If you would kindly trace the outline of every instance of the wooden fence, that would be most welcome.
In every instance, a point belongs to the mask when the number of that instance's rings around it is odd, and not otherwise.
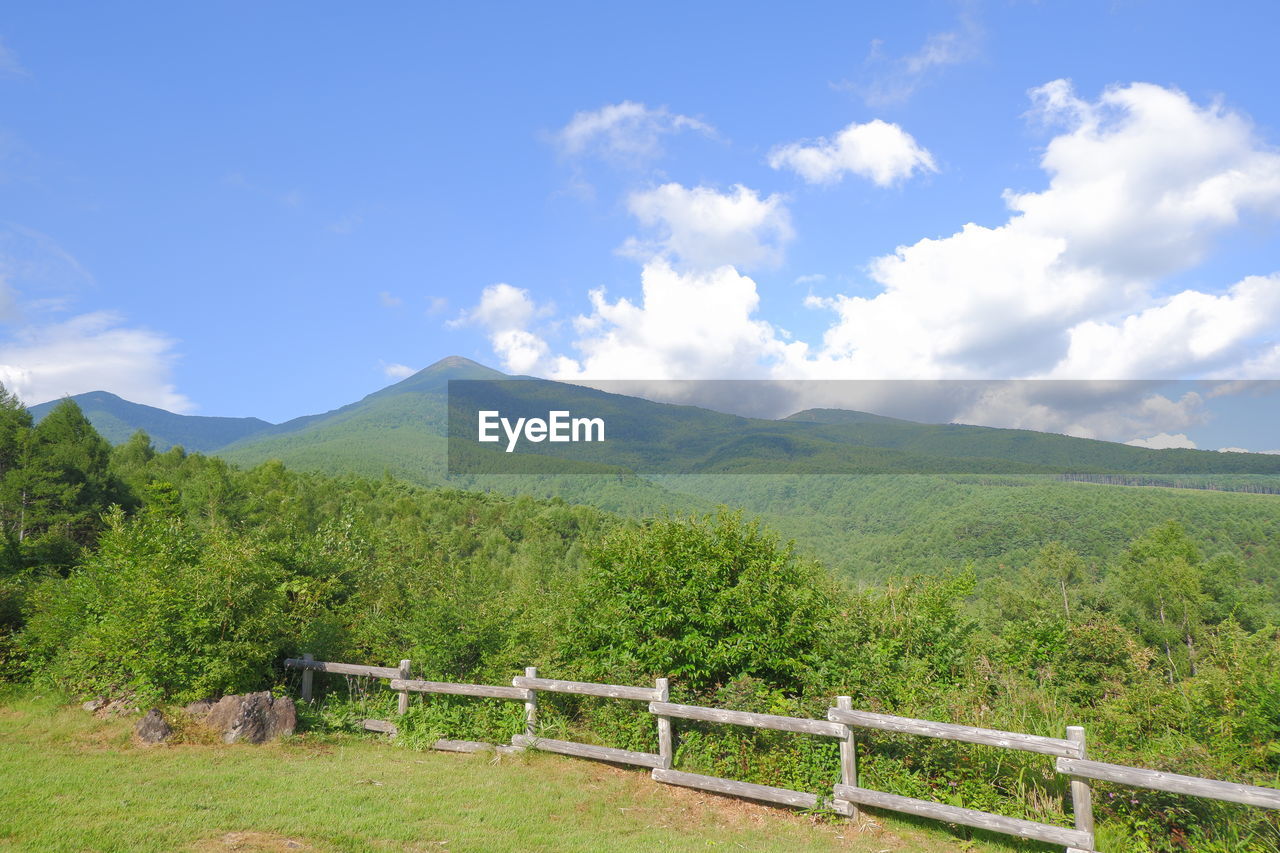
[[[1067,853],[1096,853],[1090,779],[1280,810],[1280,789],[1231,783],[1087,760],[1083,727],[1068,726],[1064,738],[1009,732],[853,710],[850,697],[838,696],[825,721],[670,703],[668,680],[660,677],[652,688],[539,678],[533,666],[513,679],[511,687],[411,680],[408,659],[393,668],[315,661],[310,654],[285,661],[285,666],[302,670],[301,699],[311,702],[315,671],[387,679],[392,690],[399,692],[398,713],[406,713],[409,693],[460,695],[522,701],[525,706],[525,732],[513,737],[511,746],[438,739],[435,749],[466,752],[494,749],[502,752],[535,749],[586,758],[650,768],[654,781],[804,809],[827,808],[856,820],[860,806],[891,810],[951,823],[1064,846]],[[1067,776],[1074,827],[1025,820],[863,788],[858,785],[856,732],[863,728],[1029,752],[1055,757],[1055,772]],[[835,738],[840,742],[840,779],[829,798],[805,792],[674,770],[675,742],[673,718],[791,732]],[[574,694],[643,702],[657,721],[658,754],[537,737],[537,692]],[[365,720],[365,728],[394,735],[398,728],[390,721]]]

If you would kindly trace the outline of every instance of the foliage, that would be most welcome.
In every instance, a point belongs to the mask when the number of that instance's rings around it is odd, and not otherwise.
[[[0,583],[0,678],[44,680],[78,695],[127,691],[177,701],[230,691],[297,687],[281,660],[308,651],[322,659],[387,664],[409,657],[416,677],[501,684],[530,664],[549,676],[641,684],[670,676],[674,701],[821,719],[836,694],[870,710],[1055,736],[1069,723],[1087,727],[1091,755],[1101,760],[1257,784],[1273,784],[1280,770],[1280,588],[1275,569],[1280,522],[1274,496],[1177,492],[1007,478],[722,478],[693,489],[706,497],[734,482],[733,498],[798,529],[832,530],[850,585],[742,512],[671,514],[638,522],[559,500],[415,486],[394,478],[303,474],[271,461],[246,470],[175,447],[160,453],[142,433],[109,452],[69,403],[34,428],[16,399],[0,394],[0,480],[5,547]],[[859,741],[865,782],[889,791],[1030,818],[1063,821],[1064,781],[1042,757],[901,736],[874,735]],[[1268,851],[1280,831],[1275,814],[1101,785],[1097,805],[1110,850]],[[837,767],[833,744],[822,739],[680,721],[678,767],[817,792],[828,789]],[[550,696],[539,707],[543,734],[653,750],[652,719],[630,703]],[[426,746],[440,736],[500,742],[521,728],[520,704],[434,696],[412,704],[403,742]],[[361,718],[391,714],[390,695],[317,674],[320,704],[303,715],[314,726],[354,729]]]
[[[696,692],[744,676],[756,676],[778,686],[799,684],[812,661],[822,627],[832,612],[833,585],[818,565],[801,559],[754,523],[724,511],[713,517],[653,520],[642,528],[624,527],[588,551],[588,568],[579,591],[563,656],[601,677],[609,673],[640,677],[668,674]]]

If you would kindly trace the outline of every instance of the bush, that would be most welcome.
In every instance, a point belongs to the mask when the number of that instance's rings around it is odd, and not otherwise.
[[[568,664],[591,670],[582,674],[609,679],[669,676],[685,690],[699,692],[743,676],[754,676],[783,689],[798,690],[813,661],[818,639],[833,612],[834,586],[828,574],[816,563],[796,558],[791,545],[782,546],[756,523],[744,522],[740,513],[721,512],[703,518],[654,520],[643,527],[619,528],[587,551],[588,564],[562,651]]]
[[[131,691],[147,697],[169,697],[181,701],[254,689],[272,675],[272,664],[282,649],[298,640],[286,601],[285,572],[264,548],[221,527],[197,531],[180,521],[149,513],[127,520],[118,509],[109,513],[99,549],[66,578],[46,579],[31,595],[29,622],[22,637],[37,675],[79,694]]]

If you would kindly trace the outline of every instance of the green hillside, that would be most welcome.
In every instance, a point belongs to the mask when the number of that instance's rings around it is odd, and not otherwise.
[[[1280,457],[1200,451],[1156,450],[1033,432],[947,424],[922,424],[860,412],[824,409],[802,411],[780,421],[750,419],[690,406],[676,406],[560,383],[529,379],[485,385],[493,406],[506,412],[540,414],[558,406],[608,419],[611,443],[577,446],[573,463],[562,460],[557,474],[544,473],[556,460],[547,455],[525,455],[528,474],[446,475],[448,381],[512,378],[463,358],[449,358],[341,409],[260,428],[217,450],[219,456],[246,467],[276,458],[293,468],[327,473],[393,477],[421,485],[445,484],[476,491],[554,497],[640,518],[668,511],[704,511],[720,504],[746,508],[850,578],[868,579],[970,564],[986,574],[1023,562],[1046,542],[1061,541],[1091,560],[1104,560],[1140,532],[1166,520],[1179,520],[1208,553],[1227,552],[1244,558],[1251,576],[1272,581],[1280,572],[1280,496],[1156,488],[1140,489],[1061,481],[1064,471],[1118,483],[1173,484],[1274,492]],[[159,413],[190,428],[159,435],[185,435],[213,420]],[[512,470],[512,455],[486,449],[499,472]],[[140,421],[108,430],[115,439],[145,424]],[[682,472],[635,474],[625,468]],[[115,408],[124,415],[160,410]],[[1174,475],[1163,472],[1187,470],[1219,473]],[[974,474],[994,468],[1000,476]]]
[[[707,476],[657,477],[659,484],[709,502],[746,508],[847,577],[868,581],[917,572],[935,572],[972,563],[980,575],[994,575],[1030,560],[1045,543],[1058,541],[1095,564],[1110,558],[1140,531],[1170,520],[1178,520],[1206,553],[1239,556],[1249,577],[1266,582],[1280,601],[1280,496],[1197,490],[1096,485],[1039,477],[990,477],[931,475],[849,476]]]
[[[610,425],[608,442],[521,444],[519,453],[509,455],[495,445],[476,446],[477,456],[488,456],[493,470],[523,472],[522,462],[541,455],[626,466],[640,473],[981,473],[1018,474],[1043,473],[1230,476],[1247,474],[1280,476],[1280,456],[1195,450],[1154,450],[1115,443],[1023,430],[949,424],[923,424],[856,412],[810,410],[782,420],[746,418],[692,406],[678,406],[547,380],[523,379],[470,384],[460,391],[465,400],[450,400],[456,435],[472,435],[474,412],[483,409],[497,410],[510,419],[543,416],[555,408],[602,418]]]
[[[502,684],[529,665],[550,677],[638,685],[669,677],[673,702],[822,720],[833,696],[851,696],[855,708],[1055,737],[1068,724],[1086,726],[1096,760],[1257,785],[1274,785],[1280,752],[1280,608],[1257,576],[1257,562],[1203,547],[1203,535],[1227,515],[1276,506],[1274,496],[1182,492],[1175,496],[1216,512],[1190,537],[1179,523],[1159,523],[1122,542],[1102,561],[1051,543],[986,579],[966,570],[849,585],[741,512],[633,521],[565,502],[415,486],[390,478],[329,477],[269,463],[240,470],[215,457],[155,450],[138,438],[110,450],[71,402],[34,427],[10,399],[0,451],[31,448],[3,480],[28,490],[27,512],[0,500],[7,546],[0,561],[0,681],[18,682],[23,695],[128,696],[141,707],[165,706],[185,742],[120,757],[95,733],[46,744],[63,776],[101,777],[84,769],[95,755],[134,769],[137,784],[151,784],[144,764],[197,752],[227,768],[306,742],[328,747],[304,760],[334,779],[346,773],[333,737],[395,714],[397,696],[358,679],[317,675],[317,704],[301,706],[302,737],[282,746],[208,753],[208,738],[177,710],[192,699],[265,689],[296,697],[300,676],[281,662],[310,651],[317,659],[375,663],[411,659],[414,675],[431,680]],[[1015,545],[1113,518],[1121,526],[1140,523],[1129,502],[1165,492],[1058,482],[1041,498],[1019,480],[870,477],[822,491],[843,478],[707,477],[705,485],[737,483],[736,501],[775,497],[793,520],[832,508],[814,523],[830,528],[838,513],[860,513],[860,530],[905,561],[957,539]],[[1063,778],[1043,758],[886,734],[859,738],[859,780],[872,789],[1067,826]],[[1277,816],[1260,809],[1123,789],[1124,797],[1097,797],[1098,849],[1146,853],[1273,853]],[[685,771],[822,795],[839,777],[839,744],[802,735],[679,721],[676,766]],[[416,767],[439,737],[505,744],[528,725],[521,704],[438,695],[397,716],[396,750]],[[604,699],[540,696],[535,735],[654,752],[658,736],[650,717]],[[59,838],[56,826],[25,820],[31,784],[0,791],[15,816],[0,834],[36,846]],[[30,749],[0,779],[29,777],[50,762]],[[1033,526],[1069,490],[1084,496],[1043,529]],[[38,740],[42,715],[16,716],[8,705],[0,716]],[[1255,514],[1253,527],[1230,531],[1264,541],[1276,538]],[[338,785],[344,790],[385,780],[363,771]],[[114,814],[107,798],[80,797],[91,809]],[[968,850],[969,833],[934,825]],[[108,821],[114,846],[137,846]],[[1111,501],[1079,521],[1094,494]],[[294,824],[248,827],[293,835]],[[93,494],[59,485],[101,483]],[[932,522],[938,539],[915,546]],[[55,796],[76,795],[49,777]],[[173,823],[157,811],[141,822]],[[904,525],[895,537],[876,524]]]
[[[272,424],[257,418],[208,417],[175,414],[162,409],[130,402],[108,392],[96,391],[71,396],[100,434],[113,444],[124,443],[139,428],[148,434],[157,448],[163,450],[173,446],[181,446],[189,450],[209,452],[250,436],[266,432],[272,428]],[[36,422],[42,420],[60,401],[55,400],[30,407],[29,411]]]

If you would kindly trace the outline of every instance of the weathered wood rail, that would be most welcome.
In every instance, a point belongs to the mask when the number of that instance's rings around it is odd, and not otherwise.
[[[287,668],[294,668],[302,670],[302,676],[300,694],[303,702],[312,702],[315,672],[321,672],[361,677],[368,677],[392,681],[408,679],[411,673],[411,660],[401,660],[398,667],[382,667],[323,661],[316,661],[310,653],[305,653],[301,659],[286,659],[283,664]],[[396,725],[388,721],[370,719],[363,721],[363,727],[367,730],[394,735],[397,731]],[[402,715],[406,713],[408,708],[408,693],[401,691],[397,703],[398,714]]]
[[[387,680],[391,689],[399,693],[398,712],[404,715],[410,693],[453,695],[521,701],[525,707],[525,732],[514,736],[510,746],[440,738],[433,744],[436,749],[457,752],[540,750],[596,760],[649,768],[654,781],[803,809],[826,808],[856,819],[861,807],[884,809],[1063,846],[1068,853],[1096,853],[1090,780],[1170,792],[1280,810],[1280,789],[1226,782],[1088,760],[1084,732],[1080,726],[1067,726],[1065,738],[1011,732],[854,710],[849,697],[840,696],[823,720],[670,703],[668,679],[659,678],[653,688],[540,678],[532,666],[506,686],[410,680],[410,661],[404,659],[397,668],[317,661],[308,655],[285,661],[285,666],[302,670],[301,698],[310,702],[315,672],[372,677]],[[1056,772],[1067,777],[1074,828],[1011,817],[864,788],[858,785],[856,732],[862,728],[1029,752],[1054,757]],[[839,779],[828,796],[675,770],[675,719],[750,727],[835,738],[840,742]],[[548,692],[647,702],[647,711],[657,719],[658,754],[537,736],[537,693]],[[364,728],[395,735],[398,727],[390,721],[365,720]]]
[[[834,788],[837,807],[852,814],[857,804],[888,809],[1029,839],[1063,844],[1070,849],[1092,850],[1094,846],[1094,825],[1091,787],[1082,779],[1073,779],[1069,787],[1075,828],[1070,830],[1056,825],[1024,820],[865,789],[857,786],[856,768],[851,777]],[[850,709],[847,702],[838,702],[837,707],[828,709],[828,719],[848,726],[955,741],[1082,760],[1085,756],[1084,732],[1081,727],[1068,727],[1066,739],[915,719]]]
[[[1012,749],[1057,756],[1076,758],[1083,756],[1080,747],[1070,740],[944,723],[940,723],[855,710],[845,710],[837,707],[829,709],[827,719],[853,726]]]
[[[1086,778],[1132,786],[1280,810],[1280,789],[1240,784],[1092,761],[1062,758],[1056,762],[1058,772],[1077,778]]]
[[[401,660],[399,667],[381,667],[332,662],[316,661],[311,654],[304,654],[302,659],[288,659],[284,662],[285,668],[296,668],[303,671],[301,697],[306,703],[312,700],[314,672],[320,672],[377,678],[388,680],[390,689],[398,693],[397,715],[407,714],[409,693],[443,694],[519,700],[528,703],[535,699],[532,691],[513,687],[416,680],[410,679],[411,660]],[[446,751],[467,752],[509,748],[484,743],[441,739],[434,744],[434,748]],[[367,719],[362,723],[364,729],[394,736],[398,733],[398,727],[390,721]]]
[[[767,714],[675,704],[664,701],[652,701],[648,710],[662,719],[674,718],[831,737],[847,740],[851,734],[849,728],[842,723]],[[652,770],[652,779],[660,782],[808,809],[817,808],[820,804],[820,798],[814,794],[674,770],[668,765]]]
[[[671,761],[669,728],[664,739],[660,720],[659,734],[660,752],[655,754],[569,741],[542,738],[536,737],[536,698],[532,698],[526,705],[526,733],[513,737],[513,745],[604,761],[653,768],[670,767]],[[668,694],[666,679],[658,679],[654,688],[537,678],[537,668],[526,668],[526,675],[513,678],[513,687],[530,691],[542,691],[638,701],[666,701]]]

